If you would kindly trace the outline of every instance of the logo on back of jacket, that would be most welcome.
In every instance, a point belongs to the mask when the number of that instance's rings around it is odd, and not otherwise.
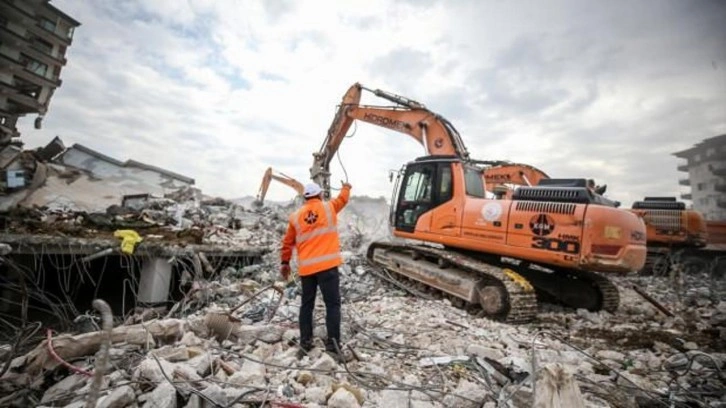
[[[315,211],[309,210],[306,215],[304,219],[306,223],[306,224],[311,225],[315,224],[318,218],[318,214]]]

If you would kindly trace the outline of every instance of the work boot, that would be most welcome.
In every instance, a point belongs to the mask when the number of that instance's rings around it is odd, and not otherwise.
[[[343,352],[342,351],[343,346],[339,339],[327,339],[325,343],[325,349],[327,352],[331,352],[335,353],[339,351]],[[337,344],[337,349],[336,347]]]
[[[310,343],[303,343],[305,344],[301,344],[299,349],[297,353],[297,359],[299,360],[308,355],[308,353],[312,350],[314,346]]]

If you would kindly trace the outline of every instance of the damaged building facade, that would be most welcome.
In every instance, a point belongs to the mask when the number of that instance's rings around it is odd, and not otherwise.
[[[687,177],[679,180],[679,184],[690,188],[690,192],[682,194],[680,198],[692,200],[694,209],[704,214],[707,219],[715,221],[726,220],[726,134],[705,139],[688,149],[675,153],[674,156],[686,160],[686,163],[679,165],[678,170],[687,173]]]
[[[52,95],[61,84],[60,74],[67,61],[65,55],[72,42],[74,30],[80,23],[45,0],[0,0],[0,146],[19,136],[16,125],[19,118],[25,115],[38,114],[35,125],[39,129],[43,117],[48,110]]]
[[[229,202],[204,196],[194,185],[194,179],[158,167],[132,160],[121,161],[79,144],[66,147],[61,139],[57,137],[44,147],[23,151],[13,144],[0,149],[0,170],[9,175],[0,194],[0,239],[6,260],[0,267],[1,311],[19,320],[22,314],[18,306],[25,303],[38,313],[32,315],[41,320],[58,318],[66,325],[91,306],[92,300],[100,296],[107,300],[116,316],[124,316],[136,309],[163,310],[169,302],[180,297],[195,278],[209,277],[227,267],[243,267],[258,262],[264,253],[265,236],[253,235],[248,230],[264,227]],[[23,303],[22,298],[29,291],[35,295]],[[257,239],[258,246],[249,241]]]

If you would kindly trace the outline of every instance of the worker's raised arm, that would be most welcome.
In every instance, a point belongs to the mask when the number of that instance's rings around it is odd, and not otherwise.
[[[351,185],[347,183],[344,183],[342,188],[340,192],[336,198],[331,201],[332,205],[336,212],[336,213],[341,211],[344,206],[348,203],[350,195]]]

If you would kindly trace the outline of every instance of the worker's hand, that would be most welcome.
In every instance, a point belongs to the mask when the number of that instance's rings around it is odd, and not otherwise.
[[[344,188],[350,188],[348,189],[352,188],[352,185],[350,183],[343,181],[341,181],[343,189]]]
[[[290,275],[291,269],[289,264],[282,264],[280,268],[280,273],[284,281],[288,281]]]

